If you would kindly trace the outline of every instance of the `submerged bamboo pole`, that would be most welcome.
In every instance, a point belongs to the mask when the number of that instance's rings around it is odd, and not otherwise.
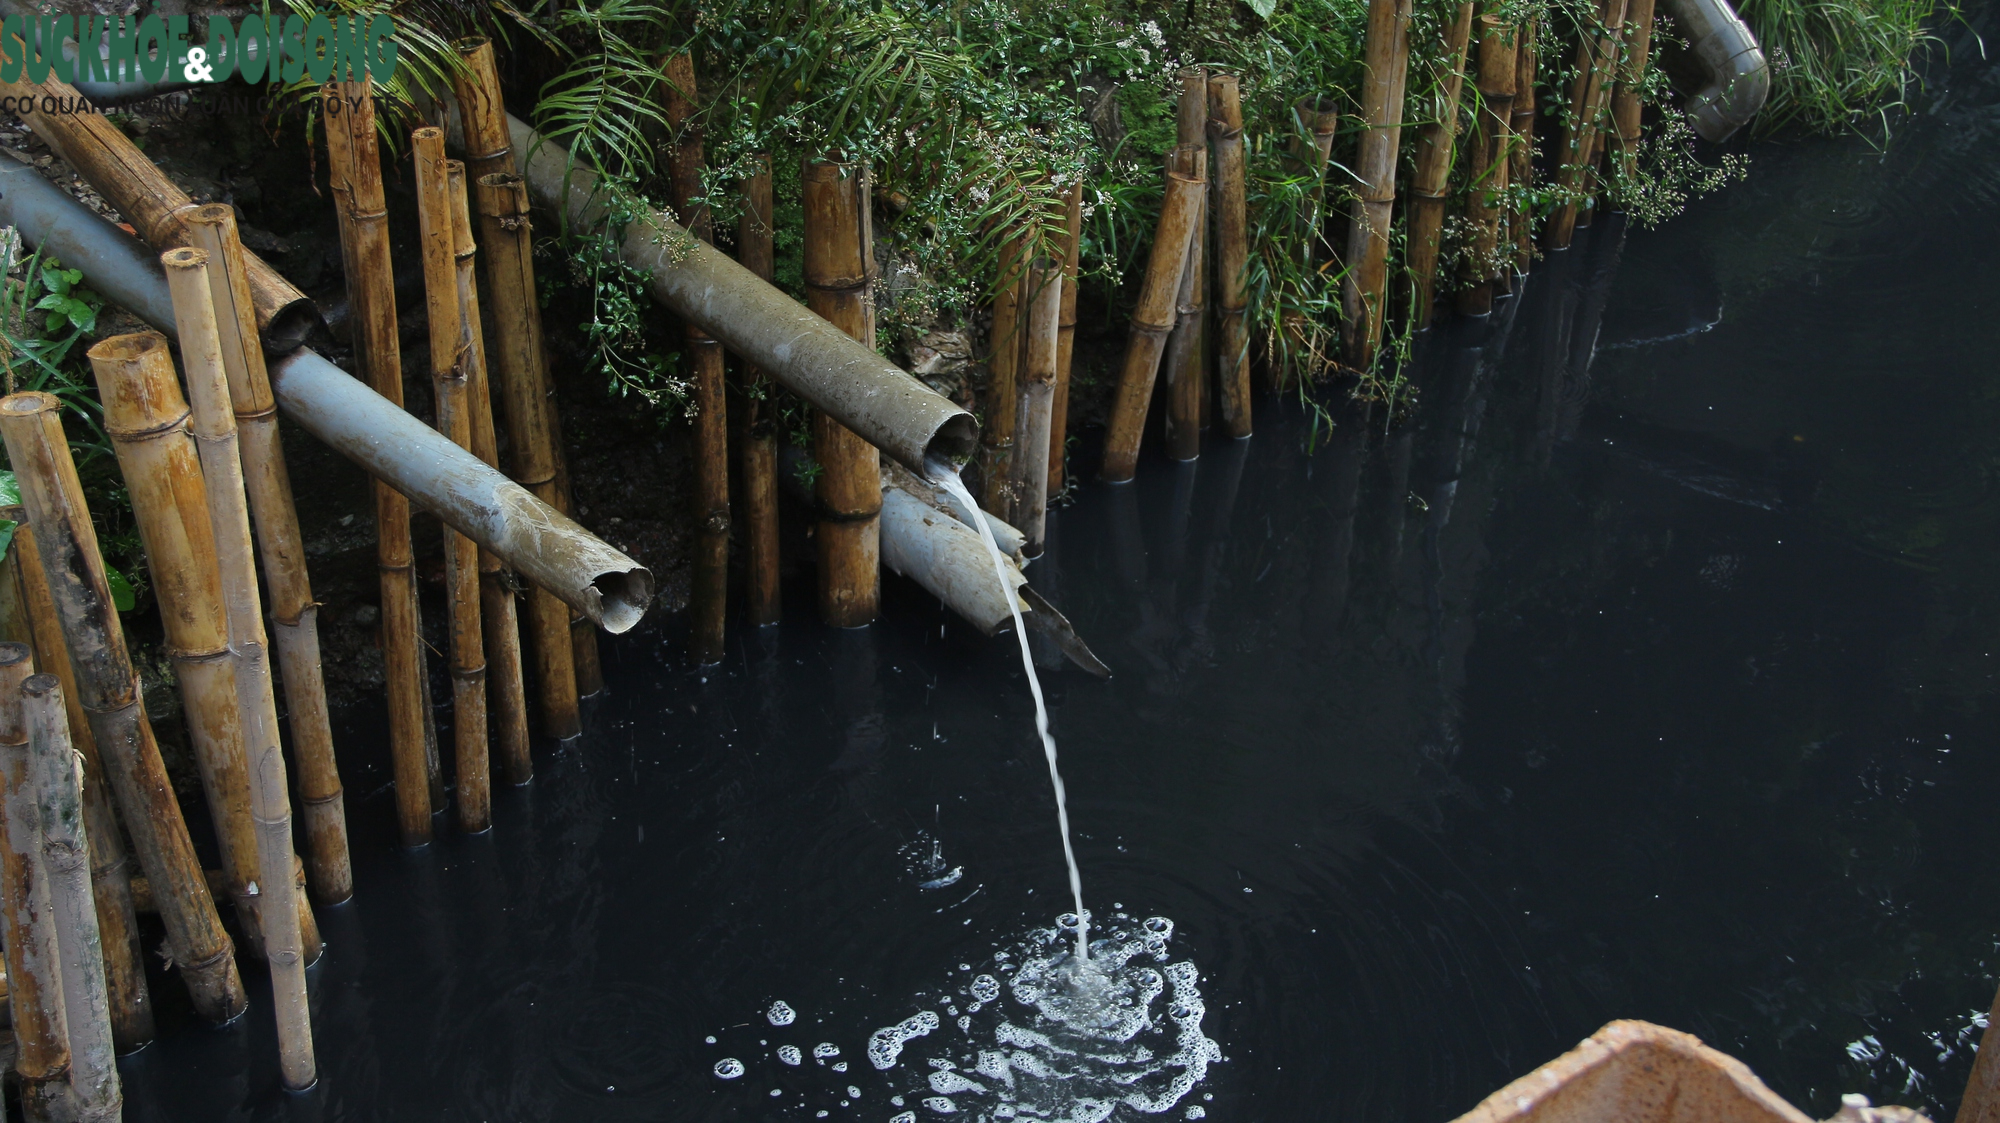
[[[540,499],[566,514],[572,509],[550,379],[532,256],[532,229],[525,181],[515,174],[514,152],[490,42],[469,38],[457,44],[466,70],[453,76],[464,126],[468,176],[472,180],[485,262],[485,302],[494,330],[487,347],[489,376],[497,385],[502,418],[509,434],[509,460],[513,476]],[[595,667],[595,631],[578,640],[572,632],[570,611],[552,592],[533,585],[528,592],[528,633],[536,669],[537,693],[544,733],[559,740],[578,736],[580,728],[575,647],[587,643]]]
[[[1168,341],[1164,366],[1167,382],[1164,436],[1168,454],[1175,460],[1190,461],[1199,457],[1201,420],[1206,384],[1205,310],[1207,282],[1205,264],[1213,259],[1209,251],[1208,191],[1201,192],[1176,301],[1176,322]],[[1207,72],[1202,67],[1188,67],[1180,71],[1181,91],[1177,104],[1177,145],[1207,152],[1208,86]]]
[[[257,878],[256,839],[251,816],[248,777],[213,536],[199,463],[188,425],[188,417],[163,334],[149,332],[111,337],[88,352],[104,407],[104,422],[123,474],[157,594],[168,647],[179,681],[187,726],[237,914],[253,953],[261,956],[259,917],[249,884]]]
[[[1070,380],[1077,320],[1076,302],[1080,263],[1082,208],[1082,186],[1079,182],[1070,184],[1065,193],[1065,222],[1063,235],[1059,242],[1063,255],[1062,295],[1059,315],[1055,389],[1051,412],[1049,463],[1046,487],[1048,496],[1058,495],[1064,487],[1067,443],[1067,418]]]
[[[755,626],[775,624],[781,620],[776,411],[772,397],[776,385],[753,364],[746,362],[743,371],[745,407],[741,412],[740,448],[749,620]],[[743,201],[736,244],[739,262],[767,283],[775,278],[775,263],[771,163],[768,153],[753,156],[753,172],[741,182]]]
[[[1516,29],[1492,15],[1479,17],[1478,55],[1478,84],[1480,103],[1466,214],[1474,235],[1468,251],[1464,285],[1457,304],[1466,315],[1484,315],[1491,311],[1494,294],[1493,278],[1503,269],[1499,256],[1499,236],[1510,167],[1509,135],[1518,59]]]
[[[86,832],[91,848],[92,895],[97,910],[114,1043],[120,1053],[133,1052],[152,1041],[155,1033],[153,1010],[133,900],[131,865],[114,810],[103,763],[82,702],[57,611],[25,511],[17,507],[0,513],[18,522],[8,556],[17,562],[16,573],[39,667],[54,673],[60,681],[72,743],[81,757],[84,780],[83,803]]]
[[[1544,235],[1550,249],[1567,249],[1573,237],[1591,158],[1596,152],[1600,120],[1607,105],[1621,38],[1627,0],[1602,0],[1597,8],[1598,26],[1585,28],[1576,52],[1576,75],[1571,88],[1570,120],[1566,121],[1558,155],[1557,193],[1560,200],[1547,225]]]
[[[400,407],[404,399],[392,264],[371,89],[366,81],[338,86],[347,108],[326,122],[330,179],[341,234],[354,354],[366,380],[377,393]],[[381,608],[379,632],[383,660],[399,835],[404,847],[422,846],[432,839],[431,777],[434,771],[435,734],[429,709],[407,498],[379,479],[374,481]]]
[[[1514,101],[1510,129],[1514,142],[1510,157],[1509,181],[1523,189],[1515,198],[1525,201],[1526,191],[1534,185],[1535,125],[1537,117],[1538,53],[1536,45],[1537,20],[1527,19],[1519,27]],[[1525,273],[1532,263],[1534,234],[1534,212],[1530,203],[1523,201],[1509,210],[1508,227],[1514,245],[1513,266],[1516,273]]]
[[[1407,266],[1413,290],[1411,318],[1418,331],[1428,327],[1432,319],[1437,268],[1450,173],[1453,166],[1466,61],[1475,6],[1472,0],[1459,3],[1454,20],[1445,28],[1444,59],[1446,70],[1439,77],[1438,95],[1433,106],[1434,119],[1426,123],[1418,136],[1414,175],[1410,191],[1407,243]]]
[[[227,934],[223,930],[142,705],[137,676],[126,649],[88,511],[60,421],[61,403],[52,395],[28,391],[0,399],[0,430],[35,532],[34,544],[65,634],[81,700],[136,853],[152,887],[166,930],[168,947],[201,1017],[216,1023],[228,1022],[244,1010],[245,997]]]
[[[62,1003],[71,1063],[70,1084],[78,1123],[115,1123],[122,1115],[122,1100],[108,998],[104,957],[91,885],[90,850],[84,820],[80,757],[72,744],[59,678],[46,673],[33,675],[23,683],[20,702],[25,722],[42,866],[45,871],[59,954]]]
[[[1045,257],[1032,263],[1027,276],[1027,306],[1019,404],[1021,442],[1016,467],[1014,523],[1025,533],[1023,556],[1036,558],[1043,552],[1053,409],[1054,405],[1059,331],[1063,293],[1063,264]]]
[[[501,773],[506,782],[517,787],[531,782],[532,774],[524,676],[513,578],[495,552],[482,547],[478,554],[480,594],[492,735],[497,747]],[[498,468],[497,435],[494,424],[479,292],[473,270],[477,249],[472,230],[463,164],[447,163],[455,274],[455,288],[463,331],[471,344],[467,369],[472,451],[484,464]]]
[[[443,129],[427,126],[413,130],[419,225],[429,326],[430,358],[437,428],[461,448],[473,448],[471,368],[475,353],[472,335],[475,326],[465,323],[459,309],[448,175]],[[460,824],[468,834],[490,828],[490,787],[485,680],[487,671],[482,641],[477,544],[449,526],[443,528],[447,595],[449,603],[454,714],[454,739]]]
[[[1387,258],[1395,196],[1395,182],[1407,71],[1411,0],[1369,0],[1367,29],[1364,47],[1364,80],[1360,100],[1365,123],[1355,168],[1359,181],[1355,220],[1349,232],[1346,278],[1343,285],[1344,351],[1348,365],[1365,371],[1373,366],[1382,337],[1387,281]]]
[[[814,411],[814,454],[820,468],[814,491],[820,511],[817,532],[821,613],[826,622],[838,627],[858,627],[874,621],[880,605],[880,461],[878,449],[822,411]],[[874,344],[872,227],[866,166],[827,159],[807,160],[802,174],[805,217],[804,275],[810,309],[871,349]]]
[[[698,664],[718,664],[724,655],[730,520],[727,411],[723,349],[720,343],[690,321],[683,321],[683,332],[690,351],[693,380],[694,476],[693,509],[696,525],[696,548],[693,570],[691,647]],[[667,60],[666,118],[675,138],[670,162],[671,204],[690,234],[703,242],[713,242],[711,209],[702,201],[704,156],[703,133],[694,113],[698,98],[692,56],[683,52]]]
[[[203,251],[186,247],[161,256],[173,301],[194,434],[199,454],[225,614],[238,720],[246,762],[250,812],[254,821],[259,917],[272,984],[282,1081],[295,1091],[315,1082],[300,911],[303,902],[295,891],[290,805],[266,644],[236,423],[213,298],[210,259]],[[162,347],[146,351],[150,360],[172,372]]]
[[[1618,141],[1618,155],[1622,176],[1629,181],[1636,175],[1643,109],[1639,88],[1649,65],[1656,4],[1654,0],[1628,0],[1625,24],[1625,48],[1619,68],[1616,87],[1612,96],[1612,113]]]
[[[49,884],[39,845],[39,820],[31,769],[29,738],[21,687],[34,671],[28,648],[21,643],[0,643],[0,934],[4,934],[5,956],[23,1117],[31,1123],[64,1123],[73,1116],[68,1080],[71,1058],[60,971],[60,948]]]
[[[298,769],[297,785],[312,885],[323,903],[346,901],[353,892],[343,794],[333,747],[321,663],[317,619],[291,487],[281,444],[274,400],[255,321],[233,206],[217,204],[197,207],[186,217],[193,245],[207,254],[209,282],[248,496],[270,598],[270,616]]]
[[[1208,86],[1209,116],[1207,127],[1214,162],[1213,207],[1215,218],[1218,345],[1217,377],[1220,417],[1229,438],[1248,437],[1252,429],[1246,278],[1248,247],[1244,136],[1238,76],[1231,74],[1211,75]]]
[[[1139,300],[1132,313],[1131,330],[1110,419],[1101,474],[1106,482],[1123,482],[1133,479],[1144,423],[1166,343],[1175,320],[1175,303],[1206,186],[1206,155],[1200,148],[1179,148],[1167,159],[1165,192]]]
[[[1008,237],[1001,249],[998,273],[1000,288],[994,296],[989,341],[989,377],[986,396],[986,415],[981,430],[982,507],[1006,518],[1013,512],[1014,500],[1016,438],[1021,361],[1025,324],[1026,240],[1017,234]]]

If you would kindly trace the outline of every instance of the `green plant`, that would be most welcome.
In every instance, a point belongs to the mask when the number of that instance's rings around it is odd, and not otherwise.
[[[1763,135],[1792,126],[1828,133],[1860,128],[1872,118],[1887,128],[1887,112],[1904,104],[1915,78],[1912,60],[1920,47],[1933,40],[1925,25],[1938,14],[1958,11],[1955,3],[1932,0],[1743,0],[1740,12],[1764,48],[1772,76],[1770,99],[1753,127]]]

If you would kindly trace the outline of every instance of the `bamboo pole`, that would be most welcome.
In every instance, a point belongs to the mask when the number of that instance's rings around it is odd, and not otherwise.
[[[518,786],[530,783],[532,776],[524,675],[513,578],[496,553],[482,547],[478,551],[479,581],[492,734],[497,746],[501,773],[507,783]],[[447,163],[455,274],[455,287],[463,333],[469,338],[468,381],[472,452],[488,465],[498,468],[498,452],[478,286],[473,272],[477,249],[472,230],[463,164]]]
[[[267,652],[235,415],[213,295],[210,259],[201,249],[183,248],[162,255],[174,306],[194,436],[200,455],[217,571],[225,610],[229,659],[247,772],[248,796],[254,827],[259,916],[272,984],[282,1080],[293,1091],[309,1087],[315,1080],[300,912],[304,902],[296,892],[290,806]],[[162,347],[148,350],[149,361],[171,370]]]
[[[1419,331],[1431,325],[1443,221],[1459,123],[1460,104],[1474,9],[1473,0],[1466,0],[1458,6],[1454,19],[1445,29],[1444,59],[1447,69],[1439,78],[1438,97],[1433,107],[1434,117],[1419,133],[1410,196],[1407,241],[1407,267],[1413,288],[1412,322]]]
[[[1387,257],[1395,195],[1395,181],[1407,69],[1411,0],[1369,0],[1367,31],[1364,48],[1364,81],[1360,98],[1365,122],[1356,167],[1359,183],[1355,220],[1349,232],[1346,277],[1343,284],[1343,309],[1346,328],[1345,353],[1348,364],[1363,371],[1373,366],[1382,336],[1387,279]]]
[[[1206,384],[1205,310],[1207,282],[1205,264],[1213,259],[1209,251],[1208,191],[1200,194],[1176,303],[1176,322],[1168,340],[1165,362],[1167,408],[1164,433],[1168,454],[1177,461],[1190,461],[1199,457],[1201,420]],[[1181,89],[1177,104],[1177,142],[1180,147],[1207,151],[1208,85],[1206,69],[1191,66],[1180,71]]]
[[[1022,555],[1031,558],[1040,556],[1044,547],[1049,463],[1063,286],[1063,264],[1045,257],[1033,262],[1026,277],[1028,294],[1019,406],[1021,443],[1016,467],[1015,496],[1016,525],[1026,534]]]
[[[321,664],[317,616],[263,351],[255,332],[255,319],[233,207],[218,204],[197,207],[186,216],[193,246],[208,254],[208,275],[246,486],[270,598],[271,621],[298,769],[298,794],[313,887],[324,904],[348,900],[353,890],[342,789],[333,746]]]
[[[117,1071],[103,951],[91,886],[90,849],[84,820],[80,755],[72,745],[59,678],[46,673],[33,675],[22,685],[20,701],[27,732],[29,762],[42,868],[45,873],[57,943],[62,1000],[71,1064],[70,1082],[78,1123],[116,1123],[122,1112],[122,1091]]]
[[[1174,325],[1175,303],[1206,186],[1206,154],[1199,148],[1178,148],[1168,159],[1162,208],[1137,305],[1133,309],[1131,332],[1112,409],[1101,474],[1106,482],[1123,482],[1133,479],[1145,419],[1169,332]]]
[[[1049,464],[1046,487],[1048,496],[1058,495],[1064,487],[1067,440],[1067,414],[1077,315],[1076,306],[1080,259],[1082,210],[1082,184],[1072,183],[1065,193],[1065,227],[1059,243],[1063,253],[1063,274],[1061,304],[1059,313],[1055,387],[1051,413]]]
[[[48,879],[39,845],[39,820],[32,778],[28,731],[20,687],[34,671],[28,647],[21,643],[0,643],[0,934],[4,934],[5,956],[23,1117],[31,1123],[65,1123],[73,1117],[68,1079],[71,1058],[62,987],[59,942]]]
[[[1013,469],[1018,421],[1021,358],[1025,326],[1026,242],[1019,234],[1009,235],[1001,250],[999,268],[1000,287],[993,299],[992,323],[989,332],[989,376],[986,395],[986,416],[981,428],[982,454],[982,507],[1012,521],[1015,477]]]
[[[683,332],[690,351],[693,380],[694,475],[693,510],[696,526],[696,547],[693,571],[691,647],[698,664],[717,664],[724,657],[730,518],[727,412],[723,350],[720,343],[690,321],[683,320]],[[694,113],[698,98],[692,56],[682,52],[667,60],[665,116],[675,138],[670,164],[671,204],[690,234],[704,243],[713,243],[710,207],[697,201],[703,194],[703,133]]]
[[[1478,83],[1480,104],[1466,216],[1473,230],[1463,288],[1458,297],[1459,310],[1470,316],[1490,313],[1494,294],[1493,278],[1502,270],[1498,255],[1500,224],[1510,165],[1509,135],[1518,59],[1515,28],[1493,15],[1479,17]]]
[[[121,1054],[135,1051],[152,1041],[155,1031],[151,995],[146,978],[131,884],[133,877],[112,801],[104,766],[83,705],[56,608],[25,511],[16,506],[0,514],[17,522],[9,555],[17,562],[16,574],[38,666],[53,672],[61,682],[71,740],[81,757],[84,779],[83,803],[86,833],[91,846],[92,892],[98,916],[115,1046]]]
[[[1525,189],[1532,188],[1534,179],[1535,125],[1537,117],[1538,53],[1536,45],[1537,20],[1529,19],[1520,24],[1515,86],[1516,92],[1510,127],[1515,142],[1510,155],[1509,181]],[[1508,226],[1515,248],[1512,266],[1517,273],[1526,273],[1532,261],[1534,213],[1530,204],[1523,203],[1509,211]]]
[[[1325,201],[1325,173],[1330,160],[1339,119],[1337,97],[1324,95],[1299,99],[1293,106],[1293,134],[1289,152],[1311,184],[1305,216],[1307,230],[1301,267],[1310,272],[1320,258],[1333,259]],[[1311,330],[1304,313],[1289,311],[1282,313],[1282,330],[1288,352],[1269,365],[1271,389],[1286,390],[1297,371],[1293,357],[1305,351]]]
[[[772,396],[776,386],[760,369],[746,361],[743,376],[745,407],[741,412],[742,433],[740,442],[749,619],[754,626],[777,624],[781,618],[776,417]],[[742,181],[743,207],[738,226],[737,251],[740,263],[766,282],[774,280],[775,264],[771,164],[768,153],[753,156],[753,172]]]
[[[1572,85],[1570,118],[1565,124],[1558,161],[1557,193],[1560,200],[1547,225],[1544,235],[1550,249],[1567,249],[1573,237],[1590,159],[1596,150],[1600,117],[1607,106],[1628,0],[1602,0],[1597,8],[1598,26],[1585,29],[1577,47],[1575,80]]]
[[[257,878],[257,844],[251,816],[248,775],[213,535],[203,488],[203,476],[188,426],[188,417],[163,334],[150,332],[106,338],[88,352],[104,406],[104,422],[124,477],[160,604],[167,644],[180,684],[186,722],[237,914],[253,954],[262,955],[258,914],[249,884]]]
[[[836,627],[857,627],[873,622],[880,607],[880,462],[878,450],[823,411],[814,411],[814,454],[821,470],[814,488],[820,514],[815,536],[818,546],[821,615]],[[809,309],[872,349],[874,344],[872,227],[866,166],[816,158],[805,163],[802,176],[805,217],[804,275]]]
[[[1612,113],[1615,124],[1621,173],[1628,182],[1636,175],[1643,111],[1639,88],[1649,64],[1656,0],[1628,0],[1625,24],[1625,50],[1620,64],[1616,88],[1612,96]]]
[[[346,109],[326,121],[330,179],[342,241],[355,358],[374,391],[398,406],[403,404],[403,383],[385,199],[370,85],[366,81],[338,86]],[[380,479],[374,481],[381,608],[380,632],[400,841],[404,847],[422,846],[432,839],[431,779],[436,751],[427,691],[419,606],[414,576],[409,500]]]
[[[413,130],[419,225],[429,324],[430,360],[438,429],[461,448],[473,448],[471,368],[475,357],[473,330],[460,315],[448,176],[443,129],[427,126]],[[445,526],[445,570],[449,606],[454,707],[454,738],[460,824],[467,833],[478,833],[491,827],[485,679],[487,671],[482,645],[477,544],[460,532]]]
[[[0,547],[0,641],[28,643],[32,646],[32,626],[28,615],[24,592],[20,584],[17,548],[11,541]],[[25,523],[25,513],[17,506],[0,508],[0,519],[17,524]]]
[[[28,391],[0,399],[0,431],[35,533],[34,544],[65,634],[82,704],[134,848],[158,901],[170,951],[201,1017],[220,1024],[243,1012],[245,999],[228,935],[224,932],[143,709],[137,675],[131,663],[106,580],[96,538],[60,421],[61,403],[52,395]]]
[[[491,44],[484,39],[466,39],[457,44],[467,68],[454,78],[464,125],[468,175],[472,180],[485,260],[485,300],[494,329],[488,348],[490,377],[497,382],[514,477],[538,497],[565,514],[572,508],[547,360],[532,254],[532,231],[526,185],[515,172],[515,158]],[[578,640],[571,630],[571,613],[554,594],[535,585],[528,594],[528,634],[536,666],[537,694],[545,734],[560,740],[577,736],[581,730],[578,704],[577,649],[587,644],[590,664],[595,667],[595,630],[586,630]]]
[[[1218,348],[1217,374],[1220,414],[1226,434],[1232,438],[1248,437],[1252,432],[1246,278],[1248,247],[1244,138],[1238,76],[1231,74],[1212,74],[1208,83],[1209,118],[1207,126],[1214,162],[1213,209],[1215,217]]]

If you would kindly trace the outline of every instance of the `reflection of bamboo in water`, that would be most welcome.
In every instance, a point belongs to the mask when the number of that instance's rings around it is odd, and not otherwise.
[[[1418,137],[1410,195],[1407,240],[1407,268],[1413,288],[1412,323],[1419,330],[1430,326],[1443,220],[1459,122],[1461,95],[1474,9],[1473,0],[1464,0],[1446,31],[1444,53],[1446,69],[1440,79],[1438,96],[1433,107],[1435,118],[1425,124]]]
[[[154,1020],[132,897],[130,861],[124,847],[102,761],[83,706],[61,626],[26,513],[19,506],[0,513],[17,523],[6,557],[14,576],[38,664],[56,675],[61,685],[72,743],[81,757],[84,780],[83,809],[91,851],[93,896],[97,912],[115,1044],[120,1052],[132,1052],[154,1039]]]
[[[246,1001],[229,939],[223,930],[142,705],[137,675],[127,652],[88,511],[60,421],[61,405],[51,394],[20,393],[0,401],[0,430],[35,532],[34,545],[66,638],[82,704],[136,853],[154,889],[171,952],[200,1017],[219,1024],[242,1013]]]

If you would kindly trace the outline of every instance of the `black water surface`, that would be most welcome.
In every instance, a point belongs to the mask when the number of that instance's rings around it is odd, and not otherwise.
[[[1033,575],[1118,673],[1106,684],[1065,669],[1047,678],[1091,908],[1171,916],[1210,1003],[1205,1028],[1227,1058],[1187,1100],[1216,1120],[1445,1120],[1615,1017],[1640,1017],[1700,1034],[1821,1117],[1849,1090],[1950,1115],[1992,990],[2000,909],[2000,737],[1991,706],[2000,665],[2000,316],[2000,77],[1953,28],[1954,63],[1928,110],[1881,148],[1853,139],[1756,148],[1751,177],[1656,233],[1600,221],[1484,324],[1461,324],[1423,342],[1414,420],[1388,433],[1353,419],[1309,442],[1305,422],[1265,404],[1253,441],[1209,444],[1198,464],[1149,463],[1131,487],[1084,486]],[[163,982],[163,1039],[126,1063],[129,1120],[701,1120],[890,1118],[889,1087],[861,1057],[868,1033],[928,1007],[940,981],[1068,907],[1051,797],[1013,644],[980,638],[893,581],[883,622],[851,633],[797,619],[767,634],[733,634],[726,665],[696,671],[672,633],[607,644],[610,687],[581,746],[540,760],[533,788],[497,794],[492,835],[397,852],[379,735],[360,714],[346,744],[358,897],[321,915],[329,947],[314,980],[321,1087],[292,1100],[279,1093],[267,1005],[222,1032],[191,1027]],[[851,1072],[773,1063],[773,1048],[837,1042]],[[727,1083],[710,1074],[720,1056],[742,1057],[752,1076]],[[776,998],[800,1012],[785,1030],[763,1019]]]

